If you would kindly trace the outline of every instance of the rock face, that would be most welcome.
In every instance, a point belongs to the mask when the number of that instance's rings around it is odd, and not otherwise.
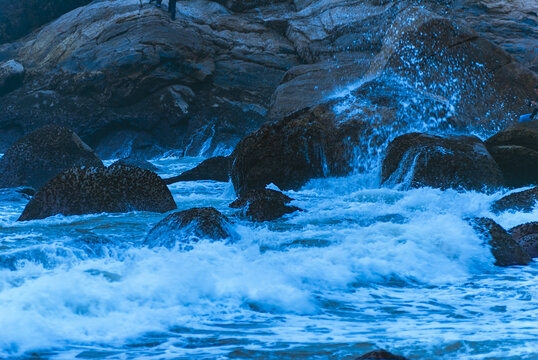
[[[495,265],[503,267],[515,265],[526,265],[532,260],[529,256],[513,238],[499,225],[489,218],[472,218],[470,222],[475,231],[491,246],[491,251],[496,260]]]
[[[313,110],[308,110],[289,117],[276,123],[266,125],[256,132],[244,138],[237,146],[232,155],[234,162],[232,167],[231,176],[236,193],[241,196],[250,190],[264,190],[267,184],[273,183],[283,190],[298,189],[311,178],[346,174],[352,170],[350,161],[352,157],[353,143],[353,138],[361,132],[365,125],[361,122],[353,122],[337,123],[334,112],[328,107],[318,106]]]
[[[153,156],[170,149],[181,149],[187,156],[230,151],[244,135],[257,129],[263,123],[271,95],[287,70],[298,63],[293,46],[283,35],[272,29],[256,13],[234,14],[217,3],[202,1],[177,2],[177,20],[172,21],[166,12],[146,2],[136,0],[96,1],[66,14],[14,45],[16,58],[28,68],[32,81],[0,99],[0,137],[0,145],[8,144],[7,129],[23,134],[46,122],[70,126],[102,157],[123,156],[127,154]]]
[[[263,189],[261,190],[253,190],[249,191],[239,198],[230,204],[230,208],[241,208],[244,215],[253,221],[261,222],[274,220],[281,217],[286,214],[301,210],[297,207],[288,205],[293,199],[277,191],[269,189]]]
[[[377,350],[370,352],[363,355],[356,359],[357,360],[407,360],[405,357],[392,354],[387,351],[383,350]]]
[[[513,187],[520,187],[532,184],[538,184],[538,130],[523,125],[501,131],[485,141],[488,150],[502,169],[506,184]]]
[[[493,212],[498,213],[508,210],[516,211],[531,212],[535,206],[538,200],[538,188],[534,188],[527,190],[523,191],[514,193],[506,196],[498,200],[493,203],[491,208]]]
[[[14,60],[10,60],[0,64],[0,96],[12,91],[21,86],[24,78],[25,71],[23,65],[19,63]]]
[[[172,248],[177,243],[184,245],[206,239],[217,241],[220,240],[233,239],[236,235],[229,220],[225,216],[215,209],[210,207],[204,208],[194,208],[187,210],[174,213],[168,216],[156,225],[149,233],[143,244],[152,247],[163,247]]]
[[[0,44],[10,42],[27,34],[42,25],[49,22],[63,14],[68,12],[80,6],[88,4],[91,0],[64,0],[60,1],[54,0],[24,0],[18,1],[0,0],[0,7],[2,10],[0,13]]]
[[[509,230],[512,237],[531,258],[538,258],[538,222],[532,222],[517,226]]]
[[[123,166],[133,166],[137,167],[154,172],[155,172],[159,169],[157,167],[148,161],[140,158],[132,157],[128,157],[126,158],[120,159],[115,162],[111,165],[111,167],[120,165]]]
[[[70,169],[58,175],[39,190],[28,204],[18,220],[20,221],[40,219],[59,214],[68,215],[77,215],[99,213],[104,212],[111,213],[135,211],[148,211],[162,213],[176,209],[176,205],[171,194],[163,180],[152,172],[131,166],[116,166],[108,168],[101,167],[79,168]]]
[[[49,180],[61,172],[70,168],[83,166],[92,167],[104,166],[101,161],[89,146],[84,143],[74,132],[66,128],[54,125],[47,125],[29,134],[16,142],[5,154],[0,160],[0,187],[11,187],[28,186],[38,189]]]
[[[428,186],[445,189],[449,188],[473,190],[482,190],[488,187],[500,187],[503,183],[502,173],[482,142],[477,137],[465,136],[443,137],[417,133],[410,133],[397,138],[389,144],[382,166],[382,183],[386,185],[393,185],[400,184],[405,188]]]
[[[183,181],[213,180],[223,182],[228,182],[230,178],[230,174],[233,160],[230,156],[226,157],[220,156],[210,158],[204,161],[194,168],[174,177],[165,179],[166,184],[172,184],[176,182]]]

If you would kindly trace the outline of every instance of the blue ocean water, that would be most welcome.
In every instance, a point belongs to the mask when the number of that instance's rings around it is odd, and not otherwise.
[[[489,216],[507,228],[536,219],[538,212],[493,214],[489,210],[490,203],[504,195],[425,188],[406,191],[379,187],[379,174],[375,169],[368,174],[313,180],[299,191],[287,193],[304,212],[297,212],[275,222],[256,224],[235,217],[228,205],[235,197],[231,183],[205,181],[176,183],[170,187],[179,209],[211,205],[230,217],[240,238],[234,244],[199,242],[189,251],[141,246],[146,234],[164,215],[142,212],[56,217],[24,223],[15,222],[29,199],[11,190],[0,190],[0,358],[75,359],[216,359],[235,358],[258,359],[351,359],[379,347],[416,359],[538,359],[538,266],[495,268],[492,254],[463,218],[470,216]],[[163,177],[177,174],[200,163],[201,158],[168,158],[153,161]]]

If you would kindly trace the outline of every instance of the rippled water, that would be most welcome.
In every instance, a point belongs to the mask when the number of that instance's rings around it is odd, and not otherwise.
[[[145,248],[140,245],[150,228],[165,216],[151,213],[103,214],[52,218],[24,223],[15,222],[28,200],[23,195],[7,190],[0,191],[0,358],[28,357],[58,359],[87,358],[130,359],[224,358],[287,359],[350,359],[379,346],[414,359],[538,359],[538,266],[496,268],[491,253],[462,218],[469,216],[490,216],[507,228],[536,218],[537,213],[506,213],[496,217],[489,212],[489,203],[503,195],[426,189],[403,191],[378,187],[378,173],[314,181],[298,192],[287,192],[304,211],[271,223],[254,224],[236,218],[227,206],[234,198],[232,185],[208,181],[177,183],[170,187],[180,210],[198,206],[213,206],[230,216],[241,239],[235,244],[200,242],[190,251]],[[177,174],[202,160],[192,158],[155,160],[163,176]]]

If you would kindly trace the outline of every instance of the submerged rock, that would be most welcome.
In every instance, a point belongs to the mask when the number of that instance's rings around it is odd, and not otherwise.
[[[269,189],[262,189],[260,190],[252,190],[247,192],[229,205],[232,208],[241,208],[243,214],[253,221],[261,222],[274,220],[281,217],[286,214],[302,210],[297,207],[288,205],[293,199],[281,193],[281,192]]]
[[[531,222],[525,224],[519,225],[509,230],[509,232],[512,236],[512,237],[531,258],[538,258],[538,222]]]
[[[531,261],[530,257],[514,239],[502,227],[489,218],[470,218],[470,223],[473,228],[482,238],[486,242],[490,245],[492,253],[496,260],[495,265],[503,267],[515,265],[526,265]]]
[[[502,170],[505,180],[507,186],[518,187],[526,186],[532,184],[538,184],[538,130],[524,126],[519,126],[504,130],[491,137],[485,141],[487,148]]]
[[[163,180],[155,173],[132,166],[115,166],[108,168],[101,167],[77,168],[68,170],[56,176],[41,188],[27,205],[18,221],[41,219],[58,214],[69,215],[77,215],[99,213],[113,213],[135,211],[148,211],[162,213],[176,209],[176,205],[172,196]]]
[[[194,208],[178,212],[171,214],[161,221],[153,228],[150,231],[144,242],[144,244],[150,247],[163,247],[172,248],[178,243],[183,245],[205,239],[216,241],[221,240],[232,240],[236,235],[228,218],[212,207],[205,207],[203,208]]]
[[[120,165],[123,166],[133,166],[137,167],[154,172],[158,171],[158,168],[154,165],[148,161],[141,158],[135,157],[126,157],[128,158],[123,158],[118,160],[111,165],[110,164],[111,167]]]
[[[489,187],[500,187],[503,183],[503,176],[498,166],[487,150],[483,143],[478,138],[471,136],[461,136],[443,137],[418,133],[409,133],[396,138],[389,144],[382,165],[382,183],[386,185],[393,185],[400,184],[405,188],[413,188],[427,186],[445,189],[450,188],[472,190],[482,190]]]
[[[383,350],[377,350],[370,352],[363,355],[357,358],[356,360],[408,360],[404,357],[395,355],[387,351]]]
[[[82,141],[72,130],[56,125],[47,125],[18,140],[5,154],[0,160],[0,187],[11,187],[28,186],[38,189],[50,179],[65,170],[70,168],[83,166],[92,167],[104,166],[101,161],[89,146]]]
[[[509,210],[514,211],[531,212],[534,208],[538,200],[538,187],[536,188],[530,189],[510,194],[496,201],[492,204],[491,208],[493,212],[498,213]]]
[[[14,90],[22,85],[24,77],[25,71],[23,65],[14,60],[10,60],[0,64],[0,96]]]
[[[223,157],[225,156],[219,156],[211,158],[205,160],[194,168],[183,173],[177,176],[165,179],[166,184],[172,184],[181,181],[213,180],[223,182],[228,182],[230,178],[230,174],[233,161],[231,156]]]

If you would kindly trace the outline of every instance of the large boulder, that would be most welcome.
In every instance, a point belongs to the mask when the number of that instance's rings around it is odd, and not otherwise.
[[[205,239],[215,241],[228,240],[232,240],[237,236],[228,218],[212,207],[207,207],[203,208],[194,208],[174,213],[168,216],[151,229],[144,242],[148,247],[164,247],[171,248],[178,244],[182,246]]]
[[[99,213],[113,213],[135,211],[146,211],[163,213],[176,209],[176,205],[172,196],[163,180],[154,173],[132,166],[116,166],[108,168],[100,167],[76,168],[68,170],[58,175],[41,188],[27,205],[18,221],[40,219],[59,214],[66,215],[77,215]]]
[[[137,167],[154,172],[158,171],[158,168],[147,160],[132,156],[134,157],[128,157],[120,159],[116,161],[111,165],[110,164],[111,167],[120,165],[123,166],[133,166]]]
[[[386,185],[400,185],[406,188],[413,188],[425,186],[429,186],[443,189],[450,188],[472,190],[481,190],[500,187],[503,183],[503,177],[501,171],[481,140],[472,136],[461,136],[443,137],[418,133],[410,133],[398,137],[389,144],[382,165],[382,183]]]
[[[518,187],[526,186],[532,184],[538,184],[538,133],[537,129],[525,125],[521,125],[501,131],[485,141],[488,150],[499,165],[503,173],[505,180],[507,186]]]
[[[503,267],[517,265],[526,265],[531,261],[530,257],[514,239],[499,225],[489,218],[474,218],[469,220],[472,227],[483,240],[490,245],[492,253],[496,260],[495,265]]]
[[[225,156],[219,156],[211,158],[205,160],[194,168],[184,172],[177,176],[165,179],[166,184],[171,184],[182,181],[215,180],[213,181],[228,182],[230,178],[230,174],[233,161],[231,156],[223,157]]]
[[[25,71],[23,65],[14,60],[9,60],[4,62],[0,63],[0,96],[14,90],[22,85],[24,77]]]
[[[375,350],[362,355],[355,360],[406,360],[408,359],[402,356],[395,355],[385,350]]]
[[[231,176],[236,193],[241,196],[250,190],[264,190],[267,184],[273,183],[282,190],[297,189],[304,185],[310,178],[348,174],[352,169],[351,162],[355,137],[360,135],[367,124],[359,121],[338,122],[330,106],[319,106],[312,109],[308,109],[293,115],[275,123],[265,125],[259,130],[245,137],[237,146],[232,155],[234,162],[232,167]]]
[[[22,0],[18,1],[0,0],[0,30],[0,44],[13,41],[29,33],[35,29],[76,8],[89,3],[92,0],[64,0],[60,1],[54,0]]]
[[[242,214],[250,219],[250,220],[260,222],[267,221],[271,221],[279,218],[286,214],[292,213],[301,209],[294,206],[288,205],[293,199],[281,193],[281,192],[269,189],[264,189],[260,190],[252,190],[247,192],[229,205],[232,208],[242,209]]]
[[[89,146],[82,141],[72,130],[54,125],[47,125],[27,135],[12,145],[0,160],[0,187],[11,187],[28,186],[38,189],[49,180],[58,174],[70,168],[83,166],[90,167],[98,167],[104,165]]]
[[[265,116],[272,93],[288,69],[299,62],[291,43],[254,13],[234,14],[217,3],[205,1],[180,1],[177,5],[177,19],[173,22],[167,13],[146,1],[130,0],[106,0],[95,2],[66,14],[15,44],[15,53],[31,75],[32,81],[26,81],[23,86],[0,99],[0,147],[9,146],[8,130],[24,134],[43,124],[50,123],[65,125],[73,129],[102,157],[120,157],[131,153],[151,157],[173,149],[181,149],[186,155],[205,156],[215,153],[229,153],[242,137],[258,128],[266,120]]]
[[[509,230],[509,232],[512,236],[512,237],[531,258],[538,258],[538,222],[532,222],[519,225]]]
[[[491,208],[493,212],[498,213],[509,210],[514,211],[531,212],[535,207],[538,200],[538,187],[530,189],[513,193],[509,195],[503,197],[492,204]]]

